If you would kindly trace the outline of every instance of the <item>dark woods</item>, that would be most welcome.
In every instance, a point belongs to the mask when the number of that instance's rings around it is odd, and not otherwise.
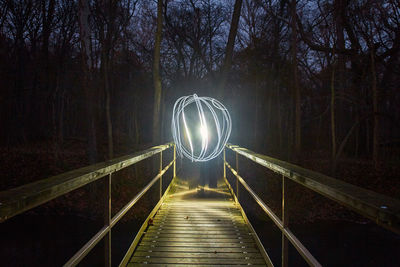
[[[136,148],[143,144],[164,142],[170,140],[170,118],[173,103],[177,97],[193,93],[215,97],[227,105],[231,113],[234,126],[231,141],[261,152],[297,162],[303,157],[325,157],[329,159],[334,170],[339,158],[361,158],[372,160],[377,168],[381,163],[399,159],[400,73],[400,4],[398,0],[363,1],[335,0],[323,1],[223,0],[172,0],[166,1],[128,0],[117,1],[113,0],[74,1],[60,0],[0,0],[0,121],[1,125],[0,142],[4,148],[45,141],[56,155],[64,150],[67,142],[75,141],[86,144],[89,162],[111,158],[120,151],[121,146]]]

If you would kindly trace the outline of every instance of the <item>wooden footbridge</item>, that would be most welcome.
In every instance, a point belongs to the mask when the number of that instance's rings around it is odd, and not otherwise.
[[[0,193],[0,218],[1,222],[90,183],[104,180],[106,187],[104,198],[105,211],[104,225],[89,241],[66,262],[64,266],[76,266],[102,240],[105,245],[105,266],[117,265],[124,266],[235,266],[240,265],[273,266],[273,263],[247,217],[239,201],[239,188],[246,189],[240,194],[247,194],[253,198],[280,230],[282,234],[281,259],[282,266],[288,266],[288,245],[291,244],[310,266],[317,266],[321,265],[289,228],[287,203],[285,204],[288,188],[287,183],[289,179],[353,210],[392,231],[400,234],[400,201],[288,163],[262,155],[240,147],[228,144],[223,155],[224,176],[216,188],[202,187],[191,188],[191,184],[176,175],[176,164],[175,147],[172,142],[130,155],[86,167],[42,180]],[[160,155],[160,168],[158,174],[132,199],[115,215],[111,217],[111,187],[113,174],[118,171],[154,155]],[[143,224],[121,262],[111,261],[111,230],[151,187],[159,184],[160,199]],[[240,155],[281,175],[282,183],[282,214],[278,215],[254,192],[239,173],[238,159]],[[163,177],[171,166],[173,170],[173,177],[166,190],[163,190]],[[173,148],[173,158],[163,167],[163,151]],[[234,153],[236,169],[226,160],[225,153]],[[235,177],[233,188],[226,178],[229,170]]]

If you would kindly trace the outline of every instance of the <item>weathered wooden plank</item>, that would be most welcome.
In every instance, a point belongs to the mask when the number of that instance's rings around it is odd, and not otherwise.
[[[201,242],[151,242],[144,242],[144,241],[139,244],[145,246],[155,246],[159,247],[163,246],[180,247],[200,247],[231,248],[245,248],[249,246],[252,247],[256,248],[257,246],[253,243],[242,243],[238,242],[226,243]]]
[[[215,226],[219,227],[224,226],[246,226],[241,223],[235,220],[227,221],[176,221],[166,221],[158,220],[160,221],[153,222],[155,227],[163,226],[190,227],[197,226],[201,227],[210,226]]]
[[[211,225],[241,225],[243,224],[239,222],[234,220],[208,220],[210,221],[204,220],[200,221],[200,220],[195,221],[191,220],[168,220],[170,221],[164,220],[158,220],[154,222],[154,225],[170,225],[189,226],[195,226],[200,225],[198,226]]]
[[[252,243],[255,241],[251,238],[244,238],[240,237],[230,238],[193,238],[185,237],[165,238],[161,237],[155,238],[147,237],[145,236],[142,240],[142,242],[186,242],[190,243],[197,242],[205,242],[210,243],[208,242],[217,243],[228,243],[240,241],[244,243]]]
[[[259,253],[258,248],[252,247],[240,247],[234,248],[224,247],[220,248],[204,247],[203,248],[199,247],[156,247],[146,246],[140,245],[139,247],[138,245],[136,252],[141,251],[149,251],[170,252],[187,252],[208,253],[244,253],[242,254],[251,253]]]
[[[219,222],[215,221],[211,222],[193,222],[187,221],[189,222],[168,222],[170,223],[164,222],[166,223],[161,222],[155,226],[160,225],[161,225],[173,227],[196,227],[196,226],[203,227],[211,227],[215,226],[217,227],[230,226],[234,225],[233,223],[225,222]],[[236,226],[240,226],[241,225],[245,226],[245,224],[243,223],[236,223]]]
[[[199,264],[151,264],[145,263],[147,264],[132,263],[128,263],[130,264],[126,266],[133,267],[173,267],[177,266],[182,267],[215,267],[215,265]],[[243,266],[247,266],[247,264],[237,264],[231,265],[227,264],[223,264],[224,267],[232,267]],[[263,266],[267,266],[264,264],[253,264],[250,266],[256,266],[254,267]]]
[[[233,214],[238,216],[241,214],[236,211],[231,209],[221,210],[211,209],[213,210],[201,210],[197,209],[197,211],[195,207],[187,210],[182,209],[174,210],[163,210],[159,212],[159,214],[164,215],[168,214],[173,215],[177,215],[186,213],[194,215],[203,216],[219,215],[224,216]]]
[[[194,228],[189,226],[187,227],[172,227],[164,226],[160,226],[156,228],[153,228],[160,231],[167,230],[171,231],[176,230],[190,230]],[[196,229],[198,229],[200,231],[204,231],[211,230],[215,231],[222,230],[226,229],[226,227],[203,227],[197,226]],[[245,231],[248,229],[243,226],[240,226],[236,227],[232,227],[232,229],[239,232],[240,231]]]
[[[216,253],[214,252],[221,253],[259,253],[259,252],[258,248],[252,247],[221,247],[217,248],[209,247],[175,247],[171,246],[167,247],[166,246],[158,247],[154,247],[142,245],[141,245],[139,247],[138,245],[136,252],[141,251],[148,251],[169,252],[188,252],[209,253]]]
[[[205,231],[197,229],[192,229],[184,230],[177,228],[179,229],[171,229],[173,230],[167,229],[163,229],[162,231],[158,230],[153,227],[149,229],[144,233],[151,234],[161,234],[159,233],[168,234],[174,234],[172,235],[181,234],[205,234],[209,235],[220,234],[238,234],[236,233],[245,234],[252,234],[246,229],[243,230],[245,231],[241,231],[237,229],[230,229],[212,230],[206,229]]]
[[[154,223],[163,222],[177,222],[184,223],[188,222],[197,223],[205,222],[209,221],[214,222],[240,222],[244,219],[240,217],[218,217],[214,216],[206,217],[192,217],[188,216],[182,217],[184,216],[174,217],[163,217],[159,216],[154,218]]]
[[[168,198],[154,218],[152,223],[144,234],[130,261],[137,264],[141,263],[167,265],[191,265],[195,266],[204,265],[252,265],[256,264],[265,265],[265,261],[256,244],[240,211],[231,198],[223,195],[221,198],[197,199],[194,194],[191,199]],[[228,188],[225,184],[223,188]]]
[[[188,216],[194,218],[207,218],[218,217],[224,218],[237,217],[241,217],[240,213],[228,212],[219,212],[217,213],[207,212],[201,213],[203,212],[187,212],[181,211],[183,212],[162,212],[156,215],[163,217],[167,216],[171,218],[172,217],[184,217]]]
[[[219,224],[215,223],[215,224],[208,223],[200,224],[196,223],[190,224],[191,223],[183,224],[174,224],[170,223],[172,224],[162,224],[156,225],[157,227],[166,228],[171,228],[176,227],[174,228],[185,227],[194,227],[205,228],[209,227],[220,228],[224,228],[231,227],[236,228],[241,227],[245,227],[245,225],[241,224],[232,225],[232,224],[223,223]]]
[[[241,218],[240,214],[232,214],[234,213],[228,214],[230,213],[224,214],[210,214],[210,213],[203,215],[194,213],[182,212],[184,213],[170,214],[159,214],[157,215],[161,217],[159,218],[165,218],[172,219],[176,218],[179,219],[189,217],[187,218],[196,219],[219,219],[217,218],[224,219],[228,219],[235,218],[239,219]]]
[[[220,258],[169,258],[147,257],[139,257],[133,256],[130,262],[137,263],[153,263],[176,264],[211,264],[215,265],[232,264],[245,264],[249,265],[256,264],[263,264],[265,260],[261,258],[255,259],[242,259]]]
[[[108,161],[92,165],[68,172],[45,179],[8,190],[0,192],[0,223],[14,216],[51,200],[83,186],[107,175],[150,157],[172,146],[173,142],[169,144],[158,146],[126,156],[121,157]]]
[[[181,209],[175,210],[170,210],[166,209],[160,210],[158,214],[163,215],[171,215],[190,214],[194,216],[210,216],[214,214],[216,214],[220,216],[224,216],[233,215],[240,216],[240,212],[231,208],[232,209],[222,210],[217,211],[214,209],[209,211],[197,210],[190,209],[186,210]]]
[[[166,210],[169,212],[185,212],[204,213],[225,213],[223,212],[229,213],[233,211],[235,211],[235,206],[231,205],[233,206],[225,207],[220,207],[216,208],[212,206],[208,207],[207,208],[203,207],[202,208],[194,206],[192,207],[181,207],[164,209],[159,212]],[[203,203],[199,203],[199,205],[203,205]],[[204,203],[204,205],[207,205],[207,203]]]
[[[201,210],[197,208],[197,210],[194,206],[193,208],[185,210],[186,209],[168,210],[163,210],[159,212],[159,214],[164,215],[169,214],[174,215],[185,214],[189,214],[201,216],[219,215],[224,216],[232,214],[239,215],[241,214],[238,212],[233,211],[230,209],[226,209],[218,210],[214,209],[208,210]]]
[[[154,228],[158,229],[160,228],[173,230],[174,229],[178,230],[181,229],[188,230],[193,229],[193,225],[178,225],[180,226],[174,225],[155,225],[151,227]],[[203,225],[196,225],[196,229],[205,231],[206,230],[222,230],[227,229],[225,226],[221,225],[215,225],[211,226]],[[246,228],[245,225],[239,224],[241,225],[238,225],[232,226],[232,230],[234,228],[240,229],[244,229]]]
[[[206,204],[203,206],[196,205],[196,203],[190,205],[184,204],[167,204],[166,208],[172,211],[177,210],[185,209],[189,210],[191,208],[195,208],[200,211],[206,211],[225,210],[234,209],[235,207],[234,203],[233,202],[228,204],[225,203],[228,201],[214,201],[213,203],[209,203],[205,201],[199,201],[199,204]]]
[[[160,211],[161,216],[162,215],[171,214],[169,215],[189,214],[193,215],[204,216],[219,215],[224,216],[234,214],[235,211],[229,210],[231,209],[221,210],[215,210],[217,209],[209,210],[200,210],[193,207],[193,208],[186,210],[182,209],[176,210],[166,210]],[[239,213],[237,213],[234,215],[239,215]]]
[[[135,253],[135,256],[140,257],[144,257],[148,256],[152,257],[169,258],[173,257],[184,258],[218,258],[241,259],[258,259],[262,258],[261,253],[245,253],[239,252],[233,253],[235,252],[228,253],[213,251],[215,252],[175,252],[143,251],[139,251]]]
[[[199,233],[195,234],[191,234],[183,233],[178,235],[181,239],[182,238],[186,238],[193,239],[191,238],[209,239],[213,239],[211,238],[218,239],[231,239],[240,237],[245,238],[247,237],[251,239],[252,237],[251,235],[245,234],[241,235],[243,234],[233,232],[226,234],[216,233],[218,234],[205,234],[199,232]],[[153,234],[146,233],[144,236],[151,239],[156,238],[173,238],[177,236],[177,235],[176,233],[171,233],[167,234],[163,233],[158,234],[156,233],[151,233]]]

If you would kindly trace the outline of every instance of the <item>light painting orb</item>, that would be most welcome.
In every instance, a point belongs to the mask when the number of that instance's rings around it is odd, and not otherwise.
[[[183,156],[195,162],[204,162],[212,159],[218,156],[223,150],[230,136],[232,126],[230,114],[224,105],[216,99],[209,97],[200,97],[195,94],[181,97],[174,103],[171,128],[178,155]]]

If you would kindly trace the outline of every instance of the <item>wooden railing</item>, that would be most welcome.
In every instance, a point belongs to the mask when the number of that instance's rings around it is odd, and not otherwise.
[[[0,192],[0,222],[3,222],[18,214],[22,213],[83,186],[101,180],[104,176],[106,187],[103,204],[105,204],[104,226],[64,265],[66,266],[76,266],[103,238],[105,241],[105,266],[111,266],[111,229],[136,203],[157,181],[160,181],[160,202],[155,206],[159,206],[163,199],[162,180],[163,175],[173,164],[173,179],[176,175],[176,152],[174,143],[167,144],[153,147],[149,149],[130,155],[78,169],[22,186],[6,191]],[[131,165],[155,155],[160,153],[160,168],[158,174],[133,198],[120,210],[111,218],[111,194],[112,174]],[[162,163],[162,152],[172,146],[174,150],[173,155],[173,160],[163,168]]]
[[[378,224],[396,233],[400,233],[400,201],[350,184],[316,172],[282,161],[266,156],[232,144],[227,144],[223,154],[224,160],[224,179],[228,184],[235,199],[239,203],[239,182],[245,188],[250,195],[271,219],[281,231],[282,235],[282,266],[288,266],[288,241],[292,244],[310,266],[321,266],[320,264],[289,228],[287,198],[288,193],[287,178],[319,194],[343,205],[372,220]],[[281,175],[282,175],[282,213],[281,218],[275,214],[269,206],[265,204],[261,198],[254,192],[239,173],[238,155],[241,155]],[[236,171],[226,160],[226,148],[235,152],[236,160]],[[233,190],[226,177],[226,166],[236,178],[236,190]],[[269,260],[268,264],[273,266],[273,263]]]

